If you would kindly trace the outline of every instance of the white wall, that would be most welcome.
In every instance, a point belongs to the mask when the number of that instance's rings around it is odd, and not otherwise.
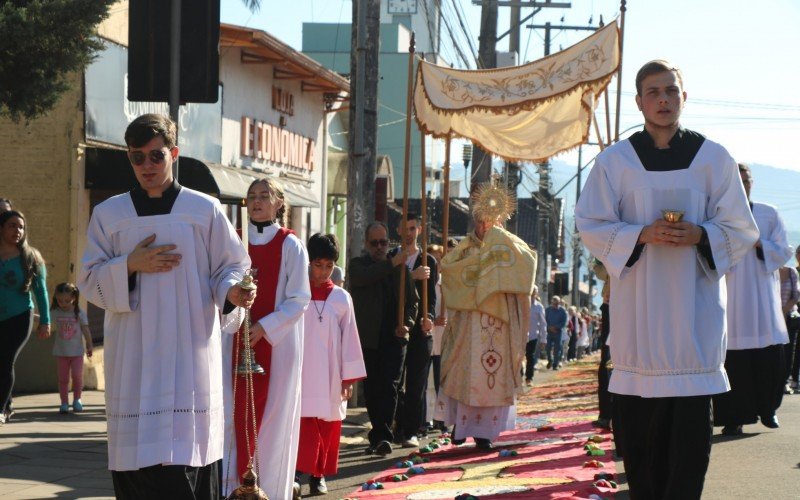
[[[241,156],[241,118],[247,117],[278,126],[281,114],[272,108],[272,83],[294,95],[294,116],[286,116],[286,130],[315,140],[315,164],[308,178],[311,183],[311,188],[317,195],[317,201],[322,205],[325,198],[322,191],[321,176],[323,165],[323,142],[322,138],[324,113],[322,92],[302,92],[300,80],[273,80],[273,64],[241,64],[239,48],[223,48],[220,58],[220,79],[223,85],[222,128],[222,164],[249,169],[276,176],[283,170],[297,175],[297,171],[270,161],[263,161]],[[323,230],[320,226],[320,208],[305,208],[293,212],[303,212],[294,216],[292,222],[299,237]],[[311,227],[309,233],[306,227],[306,212],[311,211]]]

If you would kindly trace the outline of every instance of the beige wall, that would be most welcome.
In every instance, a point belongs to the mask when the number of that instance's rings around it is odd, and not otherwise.
[[[47,264],[48,291],[52,292],[55,285],[64,281],[74,281],[77,268],[76,243],[78,192],[72,189],[73,183],[82,184],[82,159],[78,157],[77,145],[83,138],[82,82],[81,74],[74,74],[70,81],[71,89],[64,94],[52,112],[35,120],[16,124],[7,119],[0,119],[0,168],[3,180],[0,186],[0,197],[10,198],[16,208],[25,214],[29,226],[28,238],[30,244],[40,250]],[[25,392],[57,389],[55,361],[51,353],[53,339],[40,340],[33,335],[16,363],[16,391]],[[79,172],[81,179],[73,179]]]

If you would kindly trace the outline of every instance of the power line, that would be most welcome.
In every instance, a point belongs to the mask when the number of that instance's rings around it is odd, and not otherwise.
[[[473,41],[471,30],[470,31],[467,24],[465,27],[464,16],[462,18],[462,13],[460,7],[455,0],[450,0],[453,6],[460,25],[461,29],[465,36],[471,53],[476,61],[479,61],[477,50],[474,45],[472,39]]]

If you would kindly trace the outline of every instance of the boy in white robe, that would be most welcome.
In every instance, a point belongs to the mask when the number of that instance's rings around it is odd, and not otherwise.
[[[721,278],[754,244],[759,233],[748,207],[735,162],[723,148],[697,133],[680,128],[679,120],[686,98],[680,71],[665,61],[651,61],[640,68],[636,78],[636,101],[646,121],[644,130],[606,149],[598,157],[576,207],[576,222],[585,246],[604,263],[611,280],[610,322],[612,326],[609,343],[614,368],[608,389],[615,394],[615,426],[621,426],[625,436],[620,444],[632,498],[667,498],[700,499],[708,463],[711,443],[711,395],[729,390],[723,363],[725,352],[725,294]],[[683,220],[672,222],[662,219],[662,210],[678,210]]]
[[[221,495],[217,463],[222,457],[223,410],[219,310],[252,305],[255,295],[236,286],[249,264],[248,255],[216,199],[178,185],[172,174],[172,164],[178,156],[175,123],[165,116],[150,114],[135,119],[125,132],[128,154],[139,186],[128,193],[112,197],[93,209],[78,285],[87,299],[105,310],[105,374],[109,464],[117,498],[182,498],[215,499]]]
[[[764,426],[775,429],[779,427],[776,411],[782,399],[785,374],[784,345],[790,341],[783,315],[778,271],[794,253],[788,242],[785,226],[774,206],[756,202],[749,202],[760,233],[759,239],[740,262],[726,274],[728,306],[727,310],[728,340],[725,367],[730,380],[731,391],[714,397],[714,424],[723,427],[722,433],[726,435],[739,435],[743,433],[742,425],[755,423],[759,418]],[[750,169],[746,164],[739,164],[739,171],[748,199],[753,181]]]
[[[338,243],[334,235],[315,234],[309,240],[307,247],[310,262],[311,302],[304,315],[304,351],[303,355],[300,439],[296,471],[309,474],[310,494],[315,495],[328,493],[325,477],[336,473],[338,469],[338,455],[342,421],[346,416],[347,400],[352,396],[353,384],[367,376],[357,329],[352,299],[347,291],[333,284],[331,277],[335,262],[339,257]]]

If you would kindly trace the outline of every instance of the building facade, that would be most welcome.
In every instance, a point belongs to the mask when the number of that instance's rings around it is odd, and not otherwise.
[[[248,185],[256,178],[272,177],[283,187],[289,209],[289,225],[304,242],[312,233],[327,230],[328,128],[348,94],[350,82],[262,31],[222,24],[220,42],[220,86],[218,103],[181,105],[178,123],[180,156],[177,178],[182,185],[220,198],[232,223],[237,224]],[[72,86],[49,114],[25,124],[0,119],[0,142],[6,153],[0,160],[3,177],[0,196],[10,198],[28,221],[30,243],[41,251],[47,263],[49,292],[57,283],[76,280],[86,242],[86,234],[93,207],[111,196],[128,191],[135,183],[123,139],[125,127],[137,116],[149,112],[167,113],[166,104],[127,101],[127,2],[123,1],[111,8],[111,16],[97,29],[106,47],[85,71],[71,76]],[[57,390],[56,363],[51,354],[53,339],[42,341],[32,337],[17,361],[16,392],[51,391]],[[85,369],[86,388],[102,388],[103,349],[97,349]],[[103,311],[83,301],[96,342],[102,342]]]

